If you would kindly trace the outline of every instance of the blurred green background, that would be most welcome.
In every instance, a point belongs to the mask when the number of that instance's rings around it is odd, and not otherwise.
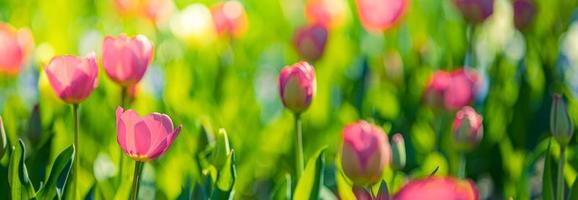
[[[448,147],[449,125],[455,115],[436,111],[424,104],[422,94],[430,75],[438,69],[451,70],[467,65],[479,71],[485,84],[473,105],[483,116],[485,133],[482,143],[466,157],[468,162],[467,175],[478,184],[482,198],[502,199],[512,196],[519,200],[540,196],[542,162],[541,156],[549,141],[549,115],[552,93],[563,93],[567,98],[573,119],[578,116],[578,102],[574,97],[578,91],[578,26],[575,22],[576,1],[536,0],[537,11],[534,20],[526,30],[520,31],[513,26],[511,1],[496,0],[493,15],[485,22],[476,26],[468,25],[450,0],[412,0],[409,9],[398,25],[382,34],[367,33],[360,24],[353,0],[343,0],[346,6],[343,24],[331,29],[323,57],[315,64],[318,88],[312,106],[303,116],[304,149],[306,159],[323,146],[328,146],[325,186],[338,195],[337,183],[343,176],[336,161],[341,147],[341,131],[345,124],[361,119],[367,120],[383,127],[389,135],[400,131],[405,137],[408,150],[408,164],[402,172],[408,177],[424,177],[439,167],[437,174],[456,174],[458,160],[457,153]],[[183,125],[183,130],[164,156],[146,165],[143,190],[153,199],[176,199],[188,180],[195,180],[200,176],[195,161],[202,130],[215,134],[219,128],[227,129],[237,160],[237,181],[235,185],[235,199],[267,199],[286,173],[291,172],[292,161],[293,117],[289,111],[284,110],[277,91],[277,76],[282,67],[300,60],[292,44],[295,29],[307,24],[303,0],[242,0],[248,19],[248,31],[243,36],[231,39],[217,36],[199,17],[178,22],[178,16],[188,9],[207,12],[217,1],[174,0],[172,15],[160,22],[119,12],[112,0],[87,1],[59,0],[0,0],[0,21],[31,29],[36,44],[31,60],[19,77],[2,86],[0,109],[11,145],[17,144],[17,138],[23,138],[27,147],[27,164],[30,177],[35,185],[45,178],[47,168],[59,153],[72,143],[72,109],[57,99],[40,69],[55,55],[67,54],[82,55],[94,50],[100,59],[103,36],[124,33],[129,35],[144,34],[155,43],[155,55],[152,64],[138,87],[138,93],[132,107],[140,113],[161,112],[169,114],[175,123]],[[110,199],[116,188],[109,184],[118,171],[119,147],[116,140],[115,109],[120,101],[120,88],[108,78],[100,63],[99,86],[81,106],[80,173],[80,192],[85,195],[94,185],[104,198]],[[566,180],[569,185],[574,181],[578,167],[578,146],[573,139],[567,152]],[[9,199],[5,174],[1,173],[0,199]],[[179,37],[180,26],[193,26],[193,37]],[[385,180],[391,180],[391,169],[386,169]],[[403,180],[392,183],[395,192]],[[8,163],[6,155],[1,163]],[[470,49],[468,35],[472,36]]]

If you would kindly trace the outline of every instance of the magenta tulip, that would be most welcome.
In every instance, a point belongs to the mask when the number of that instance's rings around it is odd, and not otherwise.
[[[420,180],[415,180],[408,183],[400,189],[393,199],[396,200],[414,200],[419,199],[442,200],[475,200],[479,199],[479,193],[474,183],[468,180],[459,180],[452,177],[441,177],[431,176]]]
[[[363,26],[367,31],[372,32],[381,32],[387,30],[397,24],[405,13],[409,5],[409,0],[356,0],[357,9],[359,17]]]
[[[328,31],[326,27],[320,24],[314,24],[299,28],[295,34],[293,42],[296,49],[300,56],[304,59],[309,61],[314,62],[320,59],[324,53],[327,40],[328,36]]]
[[[494,10],[494,0],[454,0],[454,3],[459,10],[467,21],[471,23],[480,23],[484,21],[492,15]]]
[[[536,6],[534,0],[513,0],[512,4],[514,15],[514,23],[515,27],[521,30],[521,29],[525,29],[533,20],[536,14]]]
[[[220,3],[211,8],[211,11],[217,32],[220,36],[240,37],[247,31],[248,27],[248,22],[244,7],[239,1],[234,0],[230,1],[227,1],[223,3]]]
[[[481,83],[477,73],[472,70],[462,69],[458,69],[452,72],[440,71],[435,72],[430,79],[424,93],[424,99],[429,105],[437,108],[442,107],[450,111],[454,111],[472,103],[475,98],[475,95],[479,90]]]
[[[8,24],[0,23],[0,56],[0,74],[11,76],[18,74],[22,69],[23,66],[30,54],[32,50],[33,46],[33,41],[31,32],[25,28],[18,30]]]
[[[140,117],[134,110],[128,110],[124,111],[122,107],[117,107],[116,112],[117,139],[120,146],[126,155],[137,161],[148,161],[156,159],[164,153],[173,142],[181,130],[181,126],[174,128],[173,123],[168,115],[157,113],[153,113],[143,117]]]
[[[460,109],[457,113],[452,126],[453,131],[454,135],[454,141],[458,148],[463,149],[470,149],[476,145],[480,142],[483,136],[483,131],[482,116],[477,113],[472,107],[467,106]]]
[[[343,131],[343,142],[341,164],[345,173],[352,181],[354,185],[363,186],[374,184],[380,180],[384,167],[390,162],[391,156],[391,148],[386,135],[383,130],[365,121],[359,121],[346,126]]]
[[[54,91],[60,99],[69,104],[77,104],[85,100],[92,92],[96,87],[98,83],[97,74],[98,76],[98,68],[95,55],[94,53],[90,53],[83,58],[72,56],[58,56],[53,58],[45,69],[46,74],[51,85]]]
[[[140,81],[144,75],[153,57],[153,45],[145,36],[139,35],[131,38],[124,35],[116,37],[107,36],[104,40],[103,45],[103,63],[105,71],[112,80],[121,85],[127,87]]]
[[[281,70],[279,78],[279,90],[281,99],[285,107],[297,114],[299,114],[307,110],[311,103],[316,91],[316,86],[315,71],[312,65],[306,62],[301,61],[297,63],[290,66],[286,66]]]

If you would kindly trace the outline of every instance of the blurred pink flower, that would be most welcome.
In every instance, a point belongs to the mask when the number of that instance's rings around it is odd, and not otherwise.
[[[467,21],[471,23],[481,23],[493,14],[494,4],[494,0],[454,0],[454,3],[459,10]]]
[[[431,176],[423,179],[411,181],[401,188],[398,193],[394,196],[393,200],[415,200],[419,199],[440,200],[475,200],[479,199],[478,191],[474,183],[468,180],[461,180],[451,177]]]
[[[533,20],[536,14],[536,6],[534,0],[513,0],[512,4],[514,15],[514,25],[519,29],[523,29],[527,27]]]
[[[363,26],[367,31],[372,32],[381,32],[387,30],[392,27],[399,22],[401,18],[405,13],[409,6],[409,0],[356,0],[357,9],[359,17]]]
[[[345,19],[345,15],[347,10],[346,2],[343,0],[307,0],[305,10],[306,16],[310,24],[321,24],[328,28],[332,28],[337,27],[344,23]]]
[[[148,161],[156,159],[164,153],[170,146],[181,130],[181,126],[174,128],[173,123],[168,115],[157,113],[153,113],[143,117],[141,117],[134,111],[129,109],[125,111],[121,107],[117,107],[116,112],[117,141],[126,155],[137,161]]]
[[[311,103],[316,91],[316,86],[315,71],[312,65],[306,62],[302,61],[289,66],[286,66],[281,70],[279,78],[279,90],[281,99],[285,107],[297,114],[299,114],[307,110]]]
[[[151,62],[153,55],[153,45],[145,36],[141,35],[133,37],[128,37],[124,35],[121,35],[117,37],[108,36],[104,39],[103,46],[103,64],[105,71],[110,78],[117,83],[123,86],[129,86],[135,84],[141,80]]]
[[[481,81],[477,73],[474,70],[462,69],[461,68],[451,72],[441,71],[435,72],[430,79],[428,84],[426,87],[424,94],[425,101],[430,105],[436,107],[443,107],[448,110],[453,111],[459,109],[472,103],[475,98],[475,96],[481,86]]]
[[[128,16],[134,16],[141,17],[156,23],[160,23],[164,22],[169,19],[172,14],[174,7],[173,0],[114,0],[114,3],[118,11],[121,15]]]
[[[0,56],[0,74],[3,74],[11,76],[16,75],[20,72],[24,64],[31,53],[34,45],[32,34],[29,29],[25,28],[21,28],[20,30],[16,30],[15,28],[8,24],[0,23]]]
[[[94,51],[85,56],[84,58],[72,56],[58,56],[53,58],[45,69],[46,74],[52,88],[60,99],[69,104],[77,104],[85,100],[97,86],[98,82],[97,76],[98,74],[98,68]]]
[[[219,35],[224,36],[239,37],[243,35],[247,31],[248,27],[248,22],[245,10],[242,4],[239,1],[233,0],[231,1],[227,1],[223,3],[219,3],[211,8],[211,11],[216,30]]]
[[[295,34],[293,41],[296,49],[300,56],[304,59],[313,62],[319,60],[323,55],[327,41],[328,37],[328,32],[327,28],[320,24],[313,24],[303,27],[299,28]]]
[[[457,112],[455,119],[454,119],[452,127],[455,145],[459,148],[465,150],[470,149],[479,143],[482,139],[483,135],[483,131],[482,116],[477,113],[473,108],[469,106],[465,106]]]
[[[391,148],[386,135],[382,129],[365,121],[360,121],[347,125],[343,130],[343,138],[342,157],[341,162],[343,170],[347,176],[351,179],[354,185],[362,186],[371,185],[377,183],[381,178],[384,167],[389,164],[391,157]]]

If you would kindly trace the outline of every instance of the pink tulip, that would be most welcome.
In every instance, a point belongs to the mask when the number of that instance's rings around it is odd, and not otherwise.
[[[342,157],[341,161],[344,173],[353,181],[354,185],[363,186],[374,184],[380,180],[384,167],[391,161],[391,151],[387,136],[383,131],[383,130],[365,121],[359,121],[346,126],[343,131],[343,137],[344,141],[342,149]]]
[[[484,21],[488,18],[493,14],[494,4],[494,0],[454,0],[454,3],[460,11],[466,20],[471,23],[480,23]]]
[[[445,104],[445,92],[448,87],[451,83],[451,76],[448,72],[440,70],[434,73],[431,77],[427,85],[424,93],[424,97],[427,104],[434,107],[443,107]]]
[[[143,18],[151,21],[156,23],[160,23],[164,22],[169,19],[172,13],[174,6],[172,0],[114,0],[114,4],[120,14],[124,16],[134,16]]]
[[[534,0],[513,0],[512,4],[514,15],[514,23],[517,29],[523,29],[527,27],[533,20],[535,16],[536,12],[536,8]]]
[[[28,29],[24,28],[17,30],[9,24],[0,23],[0,56],[0,74],[4,74],[6,75],[13,76],[19,73],[30,54],[33,48],[33,40],[31,32]]]
[[[423,179],[411,181],[401,188],[393,198],[395,200],[414,200],[418,199],[441,200],[475,200],[479,199],[479,193],[474,183],[468,180],[459,180],[452,177],[441,177],[431,176]]]
[[[104,68],[107,74],[112,80],[121,85],[127,87],[135,84],[141,80],[145,73],[153,57],[153,45],[145,36],[139,35],[131,38],[124,35],[116,37],[107,36],[104,40],[103,45],[103,62]]]
[[[314,68],[307,62],[302,61],[297,63],[290,66],[286,66],[281,70],[279,78],[279,86],[280,96],[285,107],[297,114],[299,114],[307,110],[311,103],[316,91],[316,87],[315,72]]]
[[[439,71],[434,73],[425,89],[424,96],[426,102],[433,107],[443,107],[450,111],[454,111],[472,103],[475,98],[475,96],[481,86],[481,82],[476,72],[472,70],[462,69],[458,69],[452,72]]]
[[[344,23],[346,15],[347,8],[345,0],[307,0],[305,7],[306,16],[308,20],[311,24],[321,24],[326,27],[331,28],[337,27]]]
[[[370,32],[381,32],[387,30],[392,27],[399,22],[401,18],[405,13],[409,5],[409,0],[356,0],[357,9],[359,17],[364,28]]]
[[[482,116],[477,113],[472,107],[467,106],[460,109],[457,113],[452,126],[453,131],[454,135],[454,140],[457,147],[461,149],[470,149],[476,145],[480,142],[483,136],[483,131]]]
[[[72,56],[58,56],[53,58],[45,69],[45,71],[52,88],[60,99],[69,104],[77,104],[85,100],[97,86],[98,82],[97,76],[98,74],[98,68],[94,51],[83,58]]]
[[[217,31],[219,35],[224,36],[240,37],[247,31],[248,27],[248,22],[244,7],[239,1],[233,0],[222,3],[220,3],[215,6],[211,8],[211,11],[215,25]]]
[[[314,62],[320,59],[324,53],[327,40],[328,36],[328,32],[327,28],[320,24],[312,24],[298,29],[294,37],[294,45],[296,49],[300,56],[306,60]]]
[[[117,107],[116,112],[117,140],[120,146],[126,155],[137,161],[148,161],[156,159],[164,153],[173,142],[181,130],[181,126],[174,128],[171,118],[164,114],[154,113],[141,117],[134,111],[129,109],[125,111],[121,107]]]

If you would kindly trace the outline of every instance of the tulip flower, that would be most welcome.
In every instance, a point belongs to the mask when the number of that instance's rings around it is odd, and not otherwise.
[[[343,131],[343,138],[344,142],[342,148],[342,157],[341,162],[344,172],[352,181],[354,185],[363,186],[372,185],[378,182],[381,178],[384,167],[391,161],[391,151],[387,136],[382,129],[365,121],[359,121],[346,126]]]
[[[60,99],[69,104],[77,104],[85,100],[92,92],[96,87],[98,83],[97,74],[98,76],[98,68],[94,52],[89,54],[83,58],[72,56],[58,56],[53,58],[45,69],[46,74],[54,92],[55,92]]]
[[[17,30],[9,24],[0,23],[0,56],[0,74],[11,76],[13,76],[17,74],[21,71],[23,66],[30,54],[33,48],[33,40],[31,32],[27,28],[23,28],[19,30]]]
[[[324,52],[327,41],[328,35],[328,31],[326,27],[320,24],[313,24],[301,28],[297,30],[293,39],[294,45],[296,49],[300,56],[306,60],[313,62],[319,60],[322,56]]]
[[[114,4],[121,15],[128,16],[132,16],[141,17],[156,23],[161,23],[167,20],[171,16],[174,6],[172,0],[114,0]]]
[[[0,116],[0,150],[0,159],[2,158],[5,153],[7,149],[7,140],[5,131],[3,123],[2,117]]]
[[[514,20],[514,24],[516,28],[520,30],[524,29],[530,25],[530,24],[533,20],[536,14],[536,6],[534,0],[513,0],[512,4],[514,15],[513,14]]]
[[[472,107],[466,106],[457,112],[455,119],[454,119],[452,127],[454,135],[454,141],[457,146],[461,149],[470,149],[481,141],[483,135],[482,116],[477,113]]]
[[[326,27],[331,28],[339,27],[344,23],[346,15],[347,9],[347,3],[343,0],[306,0],[305,10],[306,16],[310,24],[320,24]]]
[[[393,198],[395,200],[410,200],[421,199],[442,200],[440,199],[449,200],[475,200],[479,199],[479,192],[474,183],[468,180],[460,180],[450,177],[445,177],[431,176],[423,179],[411,181],[402,187]]]
[[[131,199],[136,199],[138,194],[140,177],[141,175],[144,162],[154,160],[163,154],[171,145],[181,130],[181,126],[174,128],[173,123],[170,117],[164,114],[157,113],[153,113],[143,117],[139,116],[139,114],[132,110],[125,110],[121,107],[117,107],[116,112],[117,141],[121,148],[127,156],[135,160],[135,170],[132,187]]]
[[[453,0],[456,6],[462,14],[467,21],[474,24],[483,22],[493,14],[494,8],[494,0]]]
[[[367,31],[376,33],[384,31],[389,29],[398,23],[406,11],[409,6],[409,0],[356,0],[357,9],[359,17],[363,26]]]
[[[398,133],[397,133],[392,137],[391,141],[392,159],[392,167],[395,169],[400,170],[404,168],[405,167],[406,159],[405,143],[402,135]]]
[[[233,37],[239,37],[243,35],[247,31],[248,27],[248,22],[244,7],[239,1],[234,0],[230,1],[227,1],[223,3],[220,3],[211,8],[211,11],[216,30],[219,35],[223,36],[225,35]]]
[[[115,82],[124,87],[126,87],[138,83],[144,75],[153,57],[153,45],[145,36],[141,35],[133,37],[128,37],[124,35],[117,36],[119,37],[108,36],[104,39],[103,46],[103,64],[106,74]]]
[[[316,91],[316,86],[315,71],[312,65],[306,62],[301,61],[290,66],[286,66],[281,70],[279,78],[279,88],[280,96],[284,106],[296,114],[299,114],[307,110],[311,103]]]
[[[193,3],[185,8],[179,13],[174,16],[171,20],[170,25],[171,30],[174,35],[188,43],[190,45],[200,45],[202,46],[210,44],[215,38],[217,34],[216,33],[215,26],[211,12],[205,5],[198,3]]]
[[[442,107],[449,111],[453,111],[459,109],[472,103],[480,87],[481,83],[476,72],[472,70],[463,69],[459,69],[451,72],[439,71],[434,73],[430,79],[428,84],[426,87],[424,94],[425,101],[430,105],[434,107]]]

